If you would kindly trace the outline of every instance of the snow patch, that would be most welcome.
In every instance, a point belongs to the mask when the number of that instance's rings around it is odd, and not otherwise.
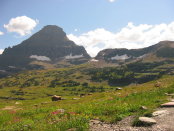
[[[17,67],[13,66],[7,66],[10,68],[15,69]]]
[[[3,70],[0,70],[0,72],[6,73],[5,72],[7,71]]]
[[[51,61],[51,59],[49,57],[45,56],[32,55],[30,57],[31,59],[35,59],[41,61]]]
[[[94,62],[98,62],[100,60],[92,59],[89,61]]]
[[[147,56],[147,54],[145,54],[136,58],[141,59]]]
[[[111,57],[111,60],[125,60],[131,58],[126,54],[120,56],[118,55],[117,55],[113,57]]]
[[[74,56],[71,54],[67,56],[65,56],[65,59],[76,59],[84,57],[83,54],[79,55],[74,55]]]

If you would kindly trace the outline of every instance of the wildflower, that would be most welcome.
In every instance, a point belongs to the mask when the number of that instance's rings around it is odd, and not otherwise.
[[[72,115],[76,115],[78,113],[72,112],[67,112]]]
[[[53,111],[55,112],[51,112],[51,114],[55,115],[60,114],[62,113],[59,111]]]
[[[14,117],[13,120],[14,123],[20,122],[22,120],[18,117]]]
[[[8,112],[11,114],[15,114],[17,112],[14,110]]]

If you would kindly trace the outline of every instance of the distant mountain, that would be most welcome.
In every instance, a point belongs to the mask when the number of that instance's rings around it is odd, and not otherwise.
[[[63,30],[63,29],[57,26],[53,25],[47,25],[42,29],[38,32],[33,35],[28,39],[22,42],[21,44],[11,47],[5,49],[2,55],[0,55],[0,70],[13,70],[30,69],[41,68],[43,64],[44,65],[49,65],[56,66],[60,61],[64,61],[64,63],[77,64],[83,63],[89,60],[90,57],[83,46],[79,46],[77,45],[72,41],[67,38],[66,34]]]
[[[150,62],[163,60],[170,59],[174,59],[174,42],[172,41],[162,41],[157,44],[153,45],[149,47],[138,49],[123,49],[125,48],[119,49],[106,49],[99,52],[95,58],[95,59],[99,60],[103,60],[108,62],[120,64],[120,63],[122,64],[127,62],[142,61],[146,61]]]

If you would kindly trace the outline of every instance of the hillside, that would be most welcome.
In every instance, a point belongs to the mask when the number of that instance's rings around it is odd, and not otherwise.
[[[133,114],[136,119],[139,116],[148,116],[152,113],[154,109],[160,106],[163,102],[167,101],[168,97],[165,93],[174,93],[173,84],[173,76],[165,76],[157,81],[152,81],[144,84],[134,85],[125,86],[122,90],[117,90],[117,87],[110,87],[104,86],[104,90],[108,92],[104,92],[99,88],[98,93],[94,92],[90,95],[88,91],[83,91],[86,95],[80,98],[77,92],[83,93],[79,90],[76,90],[71,86],[67,88],[61,87],[57,87],[55,88],[51,87],[39,86],[31,85],[27,87],[18,87],[12,84],[15,77],[12,77],[1,80],[3,82],[5,79],[12,85],[8,87],[1,87],[0,91],[1,95],[0,104],[0,130],[31,130],[36,131],[43,130],[45,131],[49,129],[53,131],[55,130],[65,131],[69,129],[78,130],[76,131],[89,129],[89,121],[95,119],[103,121],[108,123],[115,123]],[[23,79],[27,80],[29,76],[30,78],[38,73],[30,72],[30,77],[28,73],[26,74],[19,74],[16,78],[17,79],[20,77],[19,83]],[[55,102],[50,101],[53,94],[60,95],[62,96],[63,100]],[[146,106],[148,110],[143,110],[141,106]],[[156,86],[156,82],[160,82],[160,86]],[[69,90],[61,90],[61,88],[67,89]],[[46,86],[47,81],[44,79]],[[52,74],[56,75],[52,70]],[[47,71],[48,77],[50,77],[49,75]],[[39,72],[42,74],[43,72]]]
[[[124,65],[118,66],[113,66],[109,67],[106,63],[105,67],[99,67],[96,61],[78,65],[72,65],[67,68],[62,68],[42,70],[33,70],[25,71],[5,77],[0,79],[0,130],[31,130],[36,131],[49,129],[53,131],[55,130],[65,131],[69,129],[74,130],[88,130],[90,127],[90,121],[95,119],[109,123],[115,123],[130,116],[133,116],[133,123],[136,123],[136,119],[140,116],[148,116],[170,97],[165,94],[174,93],[173,85],[174,65],[174,60],[167,60],[152,62],[146,62],[138,61]],[[53,95],[61,96],[62,100],[58,101],[50,101]],[[148,110],[142,110],[141,106],[146,106]]]

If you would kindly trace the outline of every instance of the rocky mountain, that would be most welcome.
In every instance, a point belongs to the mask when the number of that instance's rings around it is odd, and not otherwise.
[[[108,62],[115,63],[121,63],[132,62],[141,60],[142,61],[157,61],[169,59],[173,59],[174,57],[174,42],[172,41],[162,41],[158,43],[149,47],[138,49],[119,49],[106,49],[99,52],[95,59],[100,60],[104,60]]]
[[[66,34],[63,30],[63,29],[57,26],[53,25],[48,25],[44,27],[38,32],[33,35],[28,39],[24,41],[18,45],[11,47],[5,49],[2,55],[0,55],[0,70],[4,71],[11,70],[18,70],[20,67],[20,71],[22,69],[41,68],[43,64],[44,65],[49,65],[56,66],[60,61],[64,61],[64,63],[77,64],[83,63],[89,60],[90,57],[83,46],[79,46],[77,45],[72,41],[67,38]]]

